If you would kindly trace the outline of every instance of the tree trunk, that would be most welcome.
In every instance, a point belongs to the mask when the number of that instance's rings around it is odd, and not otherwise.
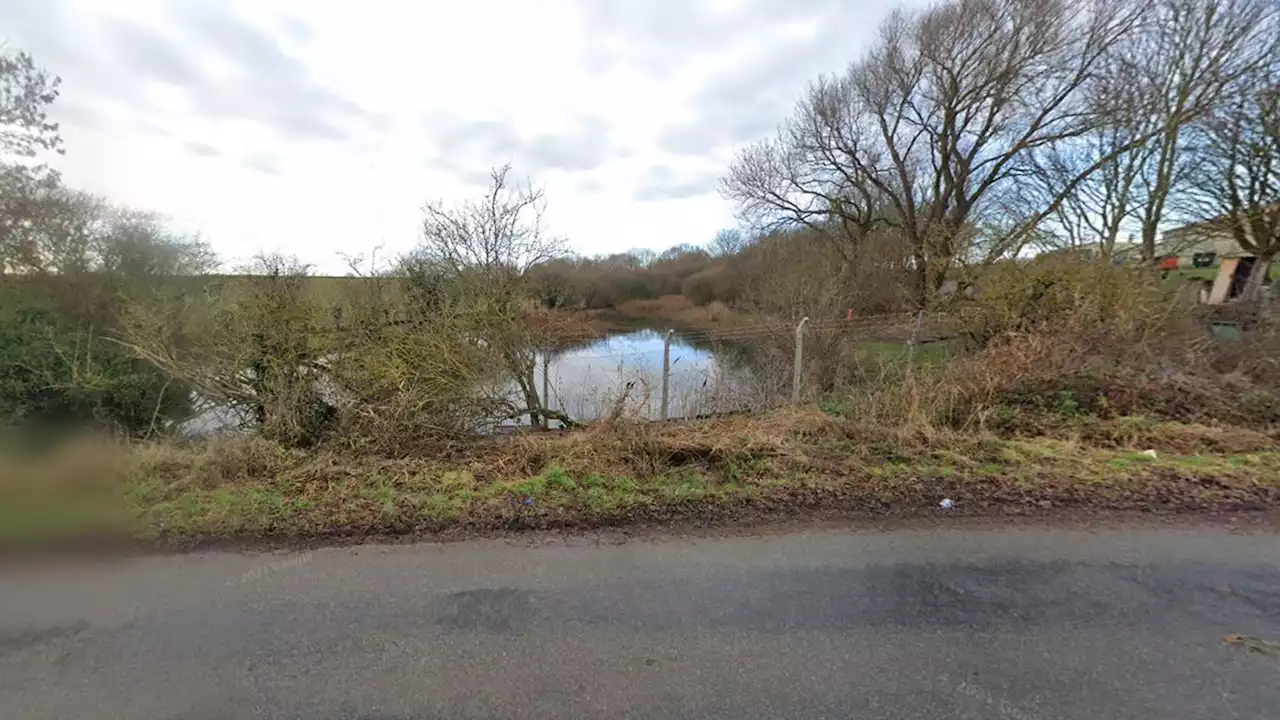
[[[1252,268],[1241,296],[1241,300],[1248,301],[1256,299],[1260,292],[1264,282],[1267,277],[1274,254],[1265,256],[1258,255]]]
[[[535,362],[532,358],[526,358],[521,351],[507,353],[508,364],[512,373],[529,409],[530,423],[531,427],[542,429],[547,429],[548,425],[547,418],[544,412],[543,400],[538,396],[534,366]]]
[[[1142,237],[1140,251],[1140,257],[1143,263],[1154,266],[1157,260],[1156,253],[1156,239],[1158,227],[1153,224],[1144,223],[1142,230]]]
[[[544,408],[537,392],[532,374],[527,374],[518,370],[517,382],[521,389],[528,407],[531,427],[545,430],[547,426],[546,417],[543,413]]]

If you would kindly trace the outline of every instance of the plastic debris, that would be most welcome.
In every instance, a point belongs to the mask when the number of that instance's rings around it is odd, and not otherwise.
[[[535,501],[532,496],[524,497],[523,504],[526,505],[533,505]]]
[[[1156,450],[1152,449],[1148,449],[1142,453],[1144,455],[1153,459],[1156,459],[1158,456]]]
[[[955,504],[953,500],[949,498],[946,498],[940,501],[940,508],[949,510],[954,508]]]

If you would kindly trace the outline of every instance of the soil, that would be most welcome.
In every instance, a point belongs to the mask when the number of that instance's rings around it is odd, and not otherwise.
[[[1223,528],[1242,533],[1280,532],[1280,510],[1146,512],[1100,509],[1045,510],[1037,512],[966,511],[958,507],[953,510],[872,514],[834,511],[814,511],[806,515],[763,513],[726,519],[681,519],[668,522],[641,521],[621,526],[529,529],[480,530],[463,527],[440,533],[371,534],[367,533],[336,534],[302,538],[199,538],[183,542],[145,543],[117,538],[83,539],[77,542],[40,550],[39,555],[101,558],[168,555],[210,551],[243,553],[304,551],[318,548],[497,540],[520,546],[569,545],[616,545],[637,542],[764,536],[820,532],[890,532],[897,531],[998,530],[1028,527],[1053,527],[1077,530],[1168,527],[1173,526]],[[32,558],[31,554],[0,553],[0,561]]]

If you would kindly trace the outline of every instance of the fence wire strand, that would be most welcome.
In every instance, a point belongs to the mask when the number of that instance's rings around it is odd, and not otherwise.
[[[564,338],[547,350],[550,365],[539,364],[539,374],[546,367],[548,406],[582,422],[614,414],[622,407],[636,419],[661,420],[664,352],[670,352],[667,404],[670,418],[699,417],[729,412],[758,411],[791,402],[794,377],[793,353],[798,322],[770,321],[746,325],[670,332],[650,328],[638,337],[644,348],[629,347],[627,343],[636,341],[636,332],[582,339],[579,348],[564,349]],[[900,365],[912,356],[906,351],[913,339],[920,344],[932,340],[916,333],[916,313],[808,320],[799,336],[804,347],[801,376],[803,397],[813,397],[821,377],[848,375],[841,383],[873,377],[865,363]],[[857,349],[862,342],[879,343],[865,350]],[[886,342],[902,346],[902,352],[885,347]],[[614,351],[607,350],[614,341],[620,346]],[[935,335],[932,322],[926,335]]]

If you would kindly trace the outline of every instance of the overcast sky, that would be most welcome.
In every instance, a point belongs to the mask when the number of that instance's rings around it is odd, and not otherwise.
[[[770,134],[814,75],[839,70],[856,56],[892,3],[888,0],[263,0],[5,0],[0,3],[0,36],[64,78],[54,115],[62,124],[67,153],[61,162],[65,182],[129,205],[165,213],[184,229],[199,231],[232,263],[266,250],[295,254],[324,272],[343,272],[341,253],[359,254],[381,244],[388,255],[414,246],[422,202],[429,198],[456,199],[480,192],[490,167],[510,161],[519,175],[547,188],[549,228],[583,255],[702,242],[734,223],[731,206],[715,188],[736,148]]]

